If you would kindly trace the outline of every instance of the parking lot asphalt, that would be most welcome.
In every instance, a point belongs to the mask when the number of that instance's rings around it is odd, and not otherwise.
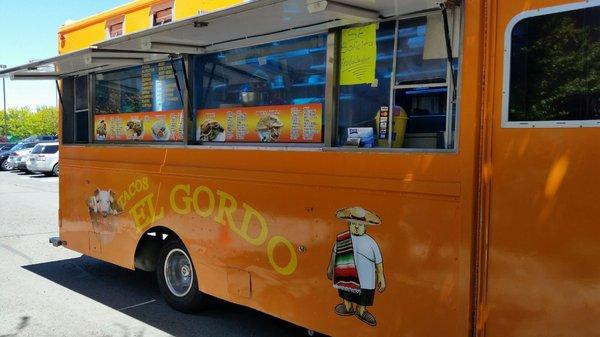
[[[177,312],[171,309],[161,297],[156,282],[154,273],[127,270],[80,254],[61,247],[55,248],[48,243],[48,237],[57,236],[58,178],[26,174],[14,172],[0,172],[0,271],[0,337],[29,336],[254,336],[307,336],[306,330],[263,313],[216,299],[210,308],[200,313],[191,315]]]

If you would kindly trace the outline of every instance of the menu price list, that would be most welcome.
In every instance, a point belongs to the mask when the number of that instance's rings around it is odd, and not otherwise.
[[[240,142],[265,142],[265,133],[270,134],[266,138],[271,142],[294,143],[317,143],[322,142],[322,104],[318,103],[311,104],[246,107],[233,107],[213,109],[201,109],[197,111],[197,125],[198,129],[197,140],[203,141]]]
[[[161,63],[144,65],[141,68],[141,100],[142,110],[146,111],[161,110],[168,109],[176,105],[182,104],[181,101],[172,67],[169,63],[165,62],[159,62]]]
[[[147,112],[138,113],[116,114],[96,115],[94,119],[94,139],[97,141],[183,141],[183,113],[180,109],[173,111]]]

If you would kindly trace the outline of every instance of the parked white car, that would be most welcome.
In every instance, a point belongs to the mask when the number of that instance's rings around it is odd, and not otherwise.
[[[59,160],[58,143],[39,143],[32,149],[31,153],[27,156],[26,165],[27,170],[31,172],[41,173],[57,176],[59,175]]]

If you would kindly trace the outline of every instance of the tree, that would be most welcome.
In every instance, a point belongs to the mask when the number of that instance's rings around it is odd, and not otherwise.
[[[597,20],[600,15],[600,7],[584,9],[525,19],[514,27],[513,34],[513,47],[511,61],[510,120],[561,120],[600,119],[600,25]]]
[[[21,108],[12,108],[7,111],[7,133],[4,129],[4,111],[0,112],[0,133],[3,135],[7,134],[11,140],[18,139],[22,139],[34,135],[54,135],[58,133],[58,111],[55,107],[41,106],[34,111],[27,107]]]

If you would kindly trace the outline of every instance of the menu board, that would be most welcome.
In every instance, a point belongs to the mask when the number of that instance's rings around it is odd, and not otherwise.
[[[171,111],[150,112],[117,114],[113,114],[95,115],[94,122],[94,139],[97,141],[183,141],[183,110],[169,110]]]
[[[141,111],[158,111],[174,109],[181,107],[181,100],[171,65],[165,62],[153,64],[149,64],[141,66],[141,80],[142,82],[140,95],[141,97]]]
[[[322,104],[318,103],[313,104],[265,106],[251,107],[234,107],[211,109],[201,109],[197,111],[197,123],[196,140],[206,142],[253,142],[276,143],[322,143]]]
[[[150,64],[104,73],[96,74],[95,93],[95,107],[98,114],[117,113],[146,112],[172,110],[181,110],[183,105],[171,64],[167,62]],[[180,61],[175,63],[177,71],[181,71]]]

